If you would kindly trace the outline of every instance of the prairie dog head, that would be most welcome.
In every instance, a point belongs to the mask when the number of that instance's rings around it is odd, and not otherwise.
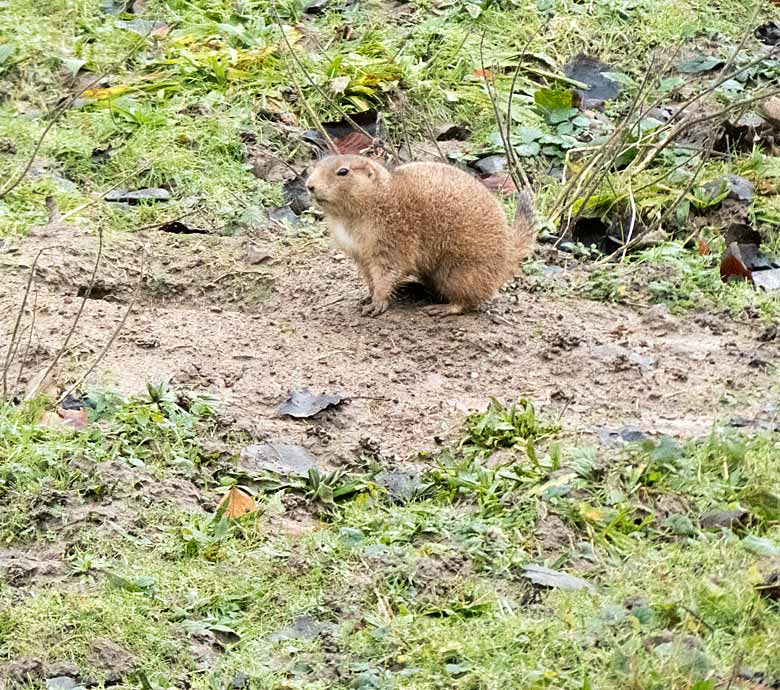
[[[349,215],[358,214],[362,211],[371,207],[384,183],[389,179],[390,174],[384,166],[377,162],[361,156],[351,155],[328,156],[318,162],[306,182],[307,189],[319,206],[327,213]]]

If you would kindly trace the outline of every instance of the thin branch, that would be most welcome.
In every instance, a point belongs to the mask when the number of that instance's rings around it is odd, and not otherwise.
[[[58,402],[62,402],[65,398],[78,388],[89,376],[103,359],[123,328],[134,306],[143,285],[145,277],[145,252],[142,248],[141,253],[140,276],[135,290],[129,302],[126,310],[120,322],[113,332],[103,348],[87,371],[61,395]]]
[[[31,322],[29,326],[29,337],[22,357],[20,360],[19,368],[16,379],[14,383],[14,389],[18,391],[20,385],[23,373],[27,363],[34,333],[37,313],[38,290],[36,285],[36,288],[33,303]]]
[[[63,343],[49,366],[44,373],[26,395],[24,400],[30,400],[37,394],[38,390],[54,369],[65,351],[77,327],[87,302],[91,295],[95,282],[103,251],[103,236],[102,229],[98,229],[98,250],[90,281],[85,292],[80,306]]]
[[[373,136],[364,128],[354,121],[346,112],[337,101],[336,101],[318,84],[314,80],[294,50],[284,30],[284,26],[276,6],[275,0],[271,0],[270,6],[283,39],[288,50],[293,59],[311,86],[333,107],[338,111],[346,122],[354,129],[362,133],[373,141],[377,138]],[[383,142],[394,157],[398,158],[397,151],[392,145],[390,141]],[[307,109],[307,112],[311,112],[309,107],[304,98],[304,105]],[[291,69],[289,73],[292,78]]]
[[[628,249],[628,246],[632,240],[635,225],[637,216],[637,210],[634,195],[629,181],[628,185],[629,189],[629,196],[631,211],[630,223],[627,237],[624,243],[622,256],[621,257],[621,263],[625,261],[626,253]]]
[[[62,116],[83,93],[97,85],[137,52],[155,28],[151,24],[149,29],[132,47],[122,58],[111,65],[109,69],[98,76],[68,98],[53,111],[49,122],[39,137],[27,162],[17,176],[9,181],[0,191],[0,199],[4,198],[22,182],[31,168],[44,141],[49,132]]]
[[[511,163],[512,159],[511,142],[505,134],[504,127],[495,92],[495,83],[490,81],[487,76],[484,59],[484,43],[486,34],[486,30],[481,37],[479,47],[480,61],[483,78],[485,82],[485,87],[493,110],[502,144],[506,155],[509,172],[517,189],[520,189],[524,186],[523,181],[517,174],[516,170]]]
[[[43,253],[57,247],[51,246],[40,249],[36,255],[31,266],[28,280],[25,289],[22,302],[19,308],[6,355],[3,368],[2,381],[2,402],[6,403],[8,394],[7,385],[7,378],[11,365],[14,350],[25,308],[30,293],[39,259]]]

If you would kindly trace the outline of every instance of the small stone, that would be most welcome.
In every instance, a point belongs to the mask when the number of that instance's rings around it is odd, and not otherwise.
[[[30,684],[44,677],[45,673],[43,661],[36,657],[20,657],[7,665],[5,669],[5,676],[10,680],[22,684],[26,683]]]
[[[58,677],[51,678],[46,681],[46,686],[47,690],[73,690],[79,685],[71,676],[56,676]]]

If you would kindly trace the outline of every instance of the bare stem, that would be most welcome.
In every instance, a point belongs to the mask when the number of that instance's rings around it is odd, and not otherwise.
[[[84,310],[87,302],[91,295],[95,282],[103,251],[103,234],[101,229],[98,229],[98,248],[95,262],[88,286],[85,292],[78,311],[74,319],[63,343],[49,366],[33,387],[29,390],[25,397],[25,400],[30,400],[37,394],[38,390],[54,369],[64,353],[77,327]]]
[[[101,351],[87,371],[60,396],[59,400],[60,404],[65,398],[79,387],[89,376],[103,359],[124,327],[136,301],[144,282],[145,276],[145,253],[142,248],[141,255],[140,274],[138,282],[125,312],[120,322],[113,332]]]
[[[139,50],[154,29],[152,24],[149,29],[138,41],[134,43],[130,50],[117,61],[107,70],[89,82],[82,88],[69,97],[53,111],[49,122],[39,137],[28,160],[16,177],[12,178],[0,191],[0,200],[6,196],[22,182],[32,166],[48,133],[63,115],[83,93],[100,83],[104,79],[115,71],[119,66],[123,64]]]

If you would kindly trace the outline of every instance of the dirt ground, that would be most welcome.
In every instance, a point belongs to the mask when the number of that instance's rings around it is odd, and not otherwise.
[[[467,411],[485,408],[491,395],[506,401],[527,397],[571,434],[597,434],[627,426],[688,436],[706,434],[715,420],[754,420],[771,413],[770,394],[776,387],[767,364],[777,359],[780,343],[760,340],[761,327],[710,314],[671,315],[661,306],[626,307],[561,296],[561,290],[542,289],[533,281],[521,276],[481,313],[440,320],[421,314],[410,297],[377,319],[361,317],[358,303],[365,290],[353,265],[335,252],[318,232],[295,238],[276,229],[251,238],[167,234],[154,230],[107,239],[93,297],[88,302],[55,378],[61,389],[88,368],[124,315],[138,281],[140,248],[146,249],[145,278],[125,327],[89,381],[130,393],[167,377],[177,386],[212,392],[221,400],[224,414],[256,438],[303,445],[327,463],[338,464],[354,457],[360,447],[370,447],[388,459],[407,460],[456,434]],[[34,256],[41,247],[59,247],[42,254],[30,302],[37,300],[32,357],[22,381],[29,385],[45,368],[71,326],[94,263],[96,240],[90,232],[54,227],[0,248],[4,290],[0,296],[0,331],[7,344]],[[345,395],[349,400],[309,421],[281,418],[275,410],[291,390],[301,389]]]

